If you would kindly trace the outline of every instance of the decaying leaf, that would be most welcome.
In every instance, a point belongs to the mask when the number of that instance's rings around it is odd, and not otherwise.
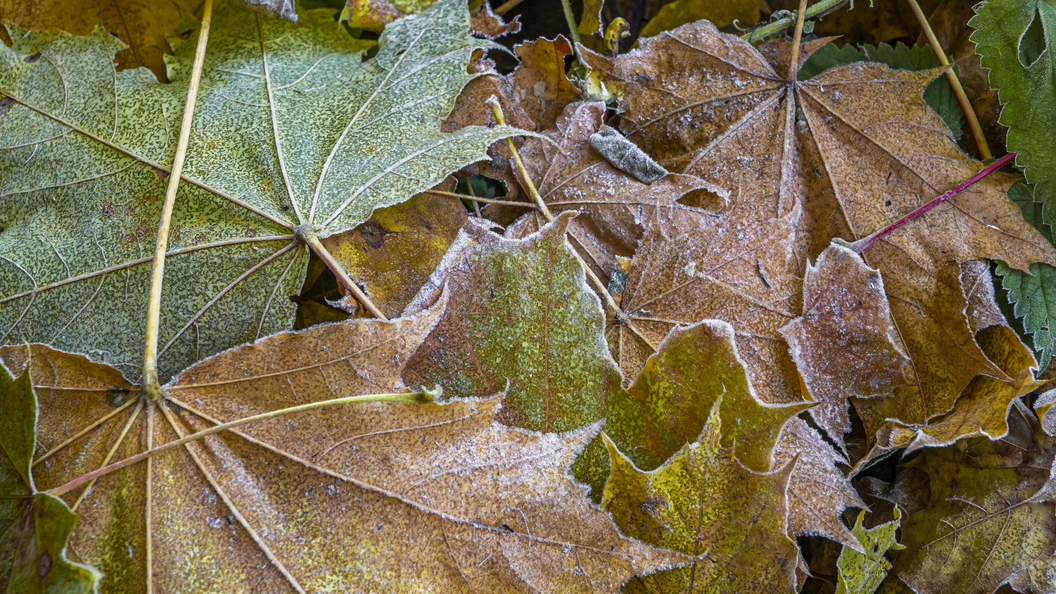
[[[732,192],[725,217],[757,226],[788,213],[803,200],[803,211],[792,248],[800,271],[836,237],[854,241],[881,229],[983,168],[958,149],[947,128],[920,98],[923,90],[939,72],[898,72],[878,64],[853,64],[832,68],[807,81],[788,80],[791,43],[770,41],[758,50],[702,21],[642,41],[642,49],[611,60],[584,51],[584,60],[597,72],[624,86],[622,131],[669,170],[696,175]],[[962,312],[966,306],[958,284],[959,262],[985,257],[1004,260],[1014,268],[1025,270],[1030,263],[1056,261],[1056,250],[1029,225],[1003,194],[1011,179],[992,176],[878,241],[862,254],[867,263],[881,272],[903,351],[913,360],[909,385],[897,388],[885,416],[916,424],[948,411],[972,378],[982,373],[1007,381],[1008,377],[978,349]],[[805,43],[798,54],[801,62],[827,40]]]
[[[902,540],[906,548],[895,556],[894,572],[915,591],[951,590],[970,594],[989,594],[1002,584],[1027,579],[1035,563],[1048,563],[1056,546],[1056,515],[1053,504],[1050,472],[1053,456],[1053,441],[1038,430],[1029,450],[977,437],[942,449],[927,449],[907,465],[927,472],[931,480],[931,498],[926,508],[908,517],[902,524]]]
[[[483,157],[490,142],[513,133],[513,129],[469,127],[450,134],[440,134],[439,124],[469,76],[466,69],[473,51],[491,45],[468,36],[469,16],[463,1],[445,0],[421,15],[399,20],[384,31],[376,57],[364,61],[361,53],[375,43],[355,40],[333,24],[330,10],[302,11],[299,24],[268,18],[219,1],[214,15],[207,62],[170,240],[160,351],[161,379],[212,353],[291,327],[295,311],[286,296],[297,293],[307,260],[300,232],[329,236],[367,221],[374,209],[399,203],[441,181],[448,173]],[[151,251],[183,104],[195,38],[179,43],[169,69],[174,84],[160,85],[143,69],[114,73],[109,61],[122,44],[99,28],[87,39],[12,30],[15,46],[0,48],[0,91],[16,102],[0,117],[0,197],[0,288],[0,343],[42,342],[116,365],[133,380],[139,373]]]
[[[866,266],[859,256],[847,248],[834,245],[822,252],[814,266],[808,264],[804,281],[803,315],[779,330],[791,348],[792,356],[812,398],[820,404],[810,409],[810,414],[835,442],[845,449],[843,435],[850,430],[847,399],[853,396],[863,398],[890,395],[894,387],[905,383],[903,368],[910,362],[898,346],[898,337],[891,317],[882,279],[878,272]]]
[[[37,426],[38,407],[29,372],[24,369],[16,379],[0,362],[0,483],[0,590],[7,592],[65,594],[94,592],[101,576],[97,570],[89,566],[70,561],[66,554],[67,541],[78,517],[60,499],[46,493],[39,492],[35,484],[31,466],[35,452],[35,433]]]
[[[697,556],[692,565],[633,580],[625,592],[795,592],[796,545],[785,533],[785,490],[792,464],[768,474],[752,473],[738,464],[730,451],[720,445],[719,405],[716,401],[699,440],[684,447],[661,467],[651,472],[642,472],[607,439],[613,472],[606,484],[603,505],[627,534],[640,539]]]
[[[852,532],[861,545],[864,553],[845,547],[841,553],[837,562],[839,570],[837,594],[872,594],[888,574],[892,566],[884,556],[888,550],[900,550],[905,548],[896,541],[896,532],[900,525],[901,514],[896,507],[894,520],[869,529],[865,528],[862,523],[866,512],[859,513]]]
[[[567,468],[578,449],[592,437],[597,425],[563,437],[513,430],[494,423],[501,398],[427,405],[377,403],[320,409],[271,419],[162,452],[146,461],[90,482],[64,495],[83,516],[70,540],[72,553],[104,571],[103,589],[156,587],[167,590],[224,589],[223,584],[250,583],[266,591],[314,591],[338,584],[358,590],[387,590],[397,583],[406,588],[490,593],[524,587],[549,592],[614,592],[629,576],[688,561],[684,555],[661,551],[621,536],[608,516],[585,500],[585,489],[568,479]],[[164,403],[148,403],[113,368],[39,346],[8,348],[1,353],[8,366],[31,368],[48,408],[43,410],[39,439],[48,452],[36,460],[34,472],[41,486],[54,487],[106,463],[220,423],[299,404],[351,395],[405,390],[398,378],[405,362],[443,311],[447,298],[415,318],[385,322],[358,320],[279,335],[217,355],[183,371],[166,389]]]

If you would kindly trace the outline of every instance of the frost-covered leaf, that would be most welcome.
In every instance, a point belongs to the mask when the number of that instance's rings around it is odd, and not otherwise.
[[[473,127],[442,135],[439,125],[470,76],[466,69],[473,51],[490,44],[468,37],[468,13],[463,2],[448,0],[419,15],[399,21],[384,31],[377,56],[364,62],[362,52],[375,43],[356,40],[334,25],[329,10],[303,11],[297,25],[219,2],[215,12],[195,120],[172,228],[162,307],[160,371],[163,378],[212,353],[291,327],[295,311],[286,296],[298,292],[308,258],[294,228],[326,237],[365,222],[375,209],[405,201],[466,164],[485,157],[484,148],[513,129]],[[179,44],[169,66],[173,84],[161,86],[143,68],[115,73],[109,61],[122,44],[99,28],[87,38],[12,30],[13,48],[0,47],[0,92],[8,97],[0,122],[0,343],[42,342],[119,366],[131,380],[138,376],[151,254],[188,79],[195,36]]]
[[[976,6],[977,15],[968,22],[975,30],[971,37],[982,60],[982,66],[989,69],[989,84],[998,91],[1003,105],[999,122],[1008,127],[1007,145],[1008,151],[1017,151],[1016,164],[1022,168],[1028,182],[1035,184],[1035,199],[1042,204],[1044,221],[1049,224],[1056,223],[1056,145],[1051,140],[1051,124],[1056,118],[1056,4],[1051,0],[1040,0],[1033,2],[1018,2],[1014,0],[988,0]]]
[[[24,370],[15,378],[0,361],[0,478],[0,590],[13,593],[38,594],[70,594],[95,592],[100,575],[95,568],[68,560],[66,553],[67,542],[77,517],[59,498],[38,491],[31,470],[34,455],[38,412],[38,405],[29,371]]]
[[[895,508],[895,519],[870,529],[864,528],[863,521],[866,512],[860,512],[852,532],[860,543],[864,552],[858,552],[848,547],[843,549],[837,562],[839,571],[837,594],[872,594],[888,574],[892,566],[884,556],[888,550],[900,550],[905,548],[897,542],[896,533],[900,525],[901,513]]]

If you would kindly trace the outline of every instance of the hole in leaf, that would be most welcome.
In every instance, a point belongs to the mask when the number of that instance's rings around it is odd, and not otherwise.
[[[1036,8],[1034,15],[1030,24],[1020,39],[1018,50],[1018,59],[1023,66],[1029,68],[1037,61],[1046,48],[1045,38],[1045,34],[1040,15]]]
[[[119,388],[112,388],[107,393],[107,403],[113,408],[118,408],[128,401],[130,394],[130,390]]]
[[[39,60],[42,54],[39,52],[26,57],[22,60],[26,63],[33,63]]]
[[[456,193],[469,195],[469,191],[467,183],[472,185],[474,195],[483,198],[502,198],[508,194],[507,189],[504,182],[482,175],[476,175],[463,178],[457,178]]]
[[[721,212],[725,210],[727,205],[726,200],[721,196],[715,193],[705,189],[698,189],[689,192],[677,200],[678,203],[689,207],[699,208],[715,212]]]
[[[5,96],[5,97],[0,98],[0,118],[7,113],[15,103],[13,99]]]

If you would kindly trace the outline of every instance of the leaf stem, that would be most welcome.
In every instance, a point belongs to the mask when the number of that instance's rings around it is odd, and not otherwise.
[[[983,161],[991,159],[992,155],[974,110],[969,101],[957,75],[953,70],[943,49],[921,8],[916,0],[907,0],[928,41],[940,63],[945,69],[945,73],[966,118]]]
[[[657,347],[635,327],[631,319],[619,306],[615,301],[604,284],[576,251],[572,249],[572,253],[577,259],[599,292],[604,298],[607,305],[619,322],[625,324],[649,346],[655,351]],[[552,222],[554,218],[529,176],[527,171],[511,138],[506,138],[516,165],[538,209],[548,222]],[[492,95],[486,102],[491,109],[499,125],[505,125],[504,115],[496,97]]]
[[[773,22],[760,27],[741,36],[741,39],[750,43],[777,33],[789,27],[794,25],[799,18],[798,15],[791,15],[777,20]],[[804,19],[813,19],[822,17],[840,8],[847,3],[848,0],[823,0],[803,11],[804,15]]]
[[[272,411],[220,424],[186,436],[98,469],[46,492],[55,496],[59,496],[102,476],[152,457],[157,454],[216,433],[254,422],[329,406],[367,402],[390,402],[423,404],[431,402],[439,395],[439,391],[422,390],[417,392],[372,394],[325,400]]]
[[[144,393],[150,402],[160,402],[162,392],[157,371],[161,295],[164,276],[164,267],[171,221],[176,196],[186,155],[197,96],[201,78],[210,29],[213,0],[205,0],[200,28],[177,147],[169,179],[158,229],[148,301],[144,359]]]
[[[308,232],[301,236],[314,252],[320,257],[341,283],[373,316],[383,321],[389,320],[359,287],[355,280],[350,277],[341,264],[329,252],[314,233]]]
[[[509,0],[492,11],[497,15],[501,16],[510,10],[511,10],[520,4],[524,0]]]
[[[979,172],[968,180],[959,184],[955,187],[918,208],[882,230],[854,242],[848,242],[838,239],[834,241],[851,249],[860,254],[867,248],[883,237],[956,195],[1014,159],[1018,153],[1012,152],[1002,157]]]
[[[792,51],[787,78],[791,81],[796,81],[798,56],[802,35],[803,26],[807,5],[807,0],[800,0],[799,8],[797,12],[797,18],[794,31]]]

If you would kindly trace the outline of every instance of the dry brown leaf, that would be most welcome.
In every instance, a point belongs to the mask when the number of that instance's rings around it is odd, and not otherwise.
[[[477,35],[490,39],[494,39],[509,34],[515,34],[519,32],[521,28],[521,24],[519,21],[519,15],[514,17],[509,23],[504,22],[500,16],[495,14],[491,9],[489,0],[485,0],[482,4],[478,13],[471,19],[470,28],[471,32]]]
[[[624,131],[669,170],[695,174],[734,193],[728,216],[764,221],[787,212],[804,198],[804,215],[794,244],[800,268],[837,237],[855,241],[881,229],[983,168],[958,149],[942,120],[925,105],[921,93],[938,72],[893,71],[882,65],[861,63],[832,68],[806,82],[787,81],[789,44],[782,41],[770,42],[758,51],[740,39],[719,33],[707,22],[691,24],[642,42],[642,49],[611,61],[584,52],[590,67],[625,85]],[[1007,176],[991,176],[882,239],[862,253],[866,262],[881,271],[903,349],[911,358],[910,385],[898,388],[887,416],[915,424],[948,411],[971,379],[980,374],[1009,379],[976,345],[964,314],[966,304],[959,286],[959,262],[985,257],[1004,260],[1019,270],[1036,261],[1056,262],[1056,250],[1028,224],[1004,192],[1012,180]],[[817,48],[825,39],[805,44],[800,58]],[[737,200],[737,189],[754,199]]]
[[[589,139],[601,126],[605,111],[604,103],[578,102],[567,106],[553,129],[543,133],[553,142],[532,138],[526,140],[520,153],[528,175],[553,214],[573,209],[580,213],[569,225],[570,240],[583,259],[603,281],[607,282],[618,257],[632,257],[637,248],[645,225],[654,215],[656,207],[676,207],[678,200],[690,192],[698,190],[724,195],[724,191],[691,176],[670,174],[650,184],[643,184],[612,166],[589,144]],[[507,231],[509,237],[523,237],[541,227],[546,220],[537,212],[528,214]]]
[[[0,21],[9,20],[25,28],[36,30],[61,30],[76,35],[87,35],[97,26],[102,26],[129,47],[116,53],[115,62],[118,70],[146,66],[162,81],[168,80],[163,55],[172,53],[166,38],[171,33],[187,33],[177,30],[182,16],[198,14],[203,0],[179,0],[163,2],[153,2],[142,0],[115,0],[107,2],[92,0],[36,0],[29,2],[14,0],[1,0],[0,5]]]
[[[246,584],[255,591],[319,591],[335,586],[387,591],[394,587],[451,592],[549,591],[615,592],[629,576],[687,561],[686,556],[653,548],[621,536],[609,516],[585,499],[585,488],[570,481],[566,471],[577,451],[598,429],[597,424],[564,437],[511,430],[493,422],[502,398],[438,404],[369,403],[320,409],[263,421],[159,453],[147,461],[108,475],[64,497],[82,514],[70,544],[71,555],[103,570],[105,589],[121,584],[130,588],[193,591],[226,589],[232,584]],[[186,370],[167,387],[164,403],[149,403],[112,368],[42,346],[6,347],[0,353],[6,365],[19,370],[29,361],[42,407],[39,439],[45,452],[35,465],[38,485],[55,487],[91,469],[216,424],[293,405],[358,394],[405,390],[398,377],[404,363],[447,305],[445,300],[416,318],[385,322],[359,320],[278,335],[217,355]]]
[[[849,482],[835,463],[847,465],[847,461],[813,429],[801,419],[795,418],[785,424],[772,455],[772,467],[777,468],[796,460],[788,486],[788,534],[793,537],[806,534],[819,534],[860,551],[858,542],[841,520],[842,513],[848,507],[867,508]]]
[[[811,416],[846,453],[843,435],[850,430],[848,399],[853,396],[863,398],[890,395],[894,387],[905,383],[903,368],[910,361],[898,347],[898,339],[884,290],[884,283],[877,271],[866,266],[859,256],[848,248],[832,245],[819,256],[815,266],[808,265],[804,282],[803,314],[781,329],[809,392],[818,405],[810,409]]]

